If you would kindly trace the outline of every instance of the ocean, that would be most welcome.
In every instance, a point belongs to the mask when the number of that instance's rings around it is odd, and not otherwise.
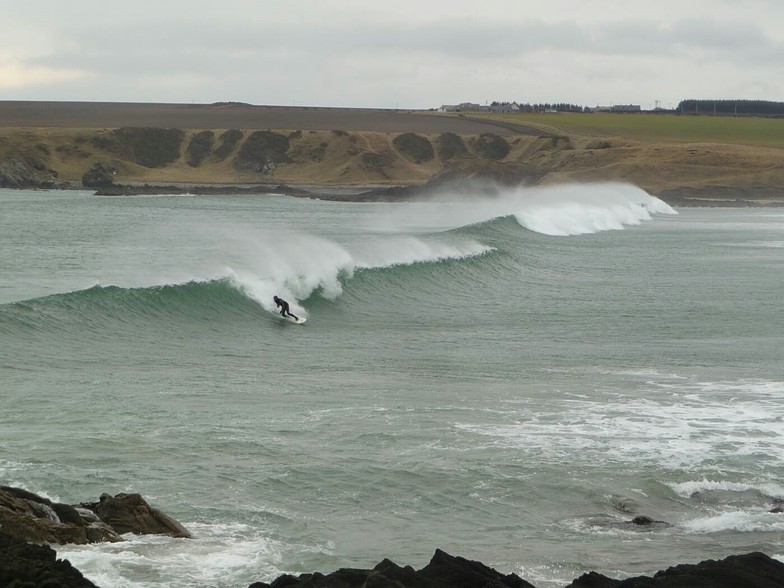
[[[630,184],[598,184],[525,189],[499,188],[495,197],[443,193],[429,201],[401,203],[332,202],[273,195],[98,197],[87,191],[0,191],[0,481],[66,503],[93,501],[102,493],[137,492],[192,531],[194,539],[128,535],[123,543],[54,547],[101,587],[243,587],[281,574],[373,567],[384,558],[419,569],[427,564],[436,548],[518,575],[541,588],[562,587],[589,570],[618,578],[654,572],[672,565],[758,550],[784,560],[784,515],[768,512],[784,500],[784,208],[673,208]],[[308,321],[297,326],[279,318],[271,298],[277,293]],[[646,527],[629,523],[638,514],[661,522]]]

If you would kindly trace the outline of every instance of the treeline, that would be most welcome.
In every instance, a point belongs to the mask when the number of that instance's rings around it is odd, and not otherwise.
[[[784,102],[780,102],[760,100],[697,100],[692,99],[680,101],[676,111],[683,114],[706,114],[729,115],[751,115],[784,116]]]
[[[590,110],[589,108],[578,105],[565,103],[541,103],[535,104],[516,102],[520,112],[542,112],[547,111],[570,112],[586,112]],[[508,102],[492,102],[491,107],[499,108],[511,106],[512,103]]]

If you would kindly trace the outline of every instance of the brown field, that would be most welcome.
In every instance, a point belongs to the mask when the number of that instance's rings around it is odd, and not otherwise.
[[[196,104],[103,103],[83,102],[38,102],[0,101],[0,127],[35,128],[93,128],[154,127],[188,129],[241,129],[252,130],[275,129],[328,131],[334,130],[397,133],[407,132],[473,134],[492,133],[504,135],[525,134],[548,134],[538,128],[506,121],[480,120],[425,111],[304,107],[260,106],[233,104],[208,105]]]

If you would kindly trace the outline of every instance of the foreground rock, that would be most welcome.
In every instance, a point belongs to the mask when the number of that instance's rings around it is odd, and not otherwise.
[[[282,575],[270,584],[260,582],[252,584],[249,588],[531,588],[534,586],[514,574],[504,575],[481,563],[450,555],[437,549],[431,561],[424,569],[416,571],[409,566],[401,567],[386,559],[371,570],[342,569],[328,575],[317,573],[297,576]],[[761,553],[750,554],[733,556],[718,561],[708,560],[695,565],[680,565],[657,573],[652,577],[639,577],[622,580],[612,579],[594,572],[581,576],[566,588],[780,588],[784,586],[784,564]]]
[[[88,580],[66,560],[57,560],[55,551],[48,546],[31,544],[0,531],[0,586],[7,587],[33,587],[96,588],[94,584]]]
[[[249,588],[281,588],[285,587],[308,588],[476,588],[536,588],[515,574],[504,575],[478,562],[452,556],[437,549],[428,566],[418,571],[409,566],[401,567],[386,558],[372,570],[342,569],[328,575],[318,573],[301,575],[297,577],[286,575],[280,577],[270,584],[260,582],[252,584]]]
[[[103,493],[98,502],[69,505],[54,502],[31,492],[18,488],[0,486],[0,527],[4,533],[27,541],[62,544],[70,543],[81,544],[108,541],[113,542],[122,541],[121,535],[126,533],[147,534],[163,534],[175,537],[190,537],[190,533],[178,522],[151,506],[138,494],[118,494],[114,497]]]
[[[781,588],[784,584],[784,564],[761,553],[756,552],[743,555],[730,556],[722,560],[707,560],[695,565],[683,564],[656,573],[652,578],[643,576],[622,580],[614,580],[597,573],[584,574],[566,588]]]

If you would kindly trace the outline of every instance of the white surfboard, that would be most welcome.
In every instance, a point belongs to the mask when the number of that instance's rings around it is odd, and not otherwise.
[[[296,318],[292,316],[285,316],[284,319],[295,324],[301,324],[305,323],[307,319],[301,317],[297,318]]]

